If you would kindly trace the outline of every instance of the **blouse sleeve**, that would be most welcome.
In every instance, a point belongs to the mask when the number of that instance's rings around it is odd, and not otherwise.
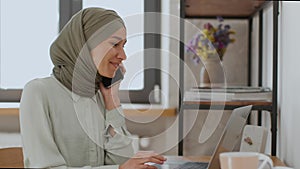
[[[121,107],[116,108],[110,111],[106,110],[106,136],[107,138],[105,144],[104,142],[105,152],[106,150],[105,164],[121,164],[128,160],[129,158],[133,156],[133,152],[132,141],[131,135],[127,129],[125,124],[125,120],[123,111]],[[110,135],[107,130],[108,130],[109,126],[113,127],[116,133],[113,137]]]
[[[25,85],[23,91],[20,106],[20,123],[23,146],[24,167],[37,168],[74,168],[72,167],[66,166],[66,163],[63,157],[59,151],[53,138],[52,125],[49,114],[48,102],[47,97],[41,81],[34,80]],[[98,167],[84,166],[80,168],[86,169],[90,168],[107,169],[117,169],[120,167],[117,165],[112,165],[108,166],[100,166]]]

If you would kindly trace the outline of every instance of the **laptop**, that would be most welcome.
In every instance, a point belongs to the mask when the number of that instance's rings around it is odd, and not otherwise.
[[[219,154],[223,152],[226,152],[233,151],[234,147],[238,144],[241,139],[242,134],[245,124],[246,126],[247,119],[251,111],[252,107],[252,105],[241,107],[240,107],[233,110],[231,115],[225,127],[218,143],[213,154],[211,159],[210,159],[209,163],[201,162],[192,162],[184,160],[183,159],[182,157],[178,157],[178,156],[167,158],[167,160],[163,165],[159,165],[155,164],[154,166],[155,166],[159,169],[220,169],[219,158]]]

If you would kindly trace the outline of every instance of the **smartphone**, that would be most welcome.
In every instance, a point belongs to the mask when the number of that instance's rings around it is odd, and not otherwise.
[[[116,72],[114,77],[112,78],[110,78],[102,76],[102,82],[105,88],[110,88],[114,85],[120,82],[124,77],[122,72],[120,68],[118,68]]]

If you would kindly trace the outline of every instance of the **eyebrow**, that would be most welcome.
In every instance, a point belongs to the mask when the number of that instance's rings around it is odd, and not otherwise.
[[[124,39],[120,37],[116,36],[112,36],[111,38],[114,38],[120,41],[124,40],[124,44],[128,43],[127,42],[127,39]]]
[[[120,41],[124,39],[122,38],[117,36],[113,36],[110,38],[114,38]],[[125,40],[126,40],[126,39],[125,38]]]

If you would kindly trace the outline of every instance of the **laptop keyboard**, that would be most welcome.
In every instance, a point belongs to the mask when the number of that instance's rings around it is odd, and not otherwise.
[[[208,163],[202,162],[186,162],[184,163],[179,165],[177,164],[172,164],[162,165],[154,164],[153,166],[157,167],[157,169],[207,169],[208,165]]]
[[[198,162],[187,162],[183,164],[173,169],[206,169],[208,167],[208,163]]]

